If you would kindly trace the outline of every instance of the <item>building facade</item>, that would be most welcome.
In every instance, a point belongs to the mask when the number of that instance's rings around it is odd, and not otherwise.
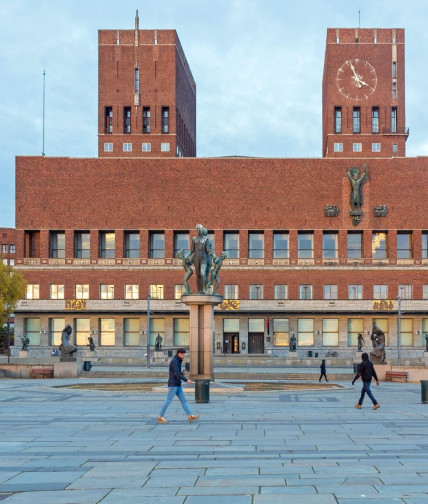
[[[103,147],[113,133],[105,132],[106,106],[119,118],[135,92],[135,68],[142,68],[143,57],[135,62],[141,41],[154,36],[154,31],[107,32],[113,38],[105,52],[100,49],[100,67],[113,69],[121,43],[127,39],[130,65],[121,89],[129,82],[131,93],[114,103],[117,83],[102,79],[99,104],[99,159],[16,157],[16,265],[28,282],[26,299],[20,302],[15,315],[15,333],[29,335],[32,352],[46,353],[48,349],[59,344],[63,327],[70,323],[76,345],[85,345],[91,335],[102,358],[143,359],[148,342],[154,348],[156,336],[161,334],[164,350],[189,344],[188,308],[181,303],[183,268],[176,252],[189,247],[197,222],[207,227],[215,253],[228,252],[220,273],[223,302],[215,311],[214,349],[217,355],[263,354],[303,360],[335,353],[338,359],[353,359],[359,333],[364,335],[366,349],[371,348],[370,333],[374,321],[385,332],[388,360],[397,360],[399,338],[401,355],[410,363],[421,363],[428,325],[428,222],[423,212],[428,158],[404,158],[405,134],[400,129],[391,136],[385,122],[391,103],[391,61],[383,67],[384,52],[396,54],[399,121],[404,121],[404,30],[358,30],[358,40],[347,40],[350,31],[339,30],[339,42],[331,39],[337,32],[328,29],[323,88],[323,159],[195,158],[192,150],[180,155],[117,153],[127,133],[118,132],[111,157]],[[353,64],[363,59],[376,69],[377,82],[370,94],[346,97],[337,76],[350,69],[351,85],[356,89],[367,76]],[[178,104],[165,98],[155,103],[141,86],[139,104],[131,103],[131,135],[135,126],[137,143],[150,135],[140,130],[144,106],[156,107],[168,105],[176,113]],[[343,145],[382,143],[381,151],[333,155],[334,145],[344,138]],[[360,133],[349,131],[349,116],[357,105],[363,119]],[[371,129],[372,110],[377,106],[381,111],[378,132]],[[339,106],[345,118],[341,132],[334,130]],[[193,115],[193,104],[183,101],[182,119]],[[290,353],[289,343],[293,334],[297,340],[297,353]],[[142,48],[153,54],[157,46],[151,42]],[[377,32],[376,43],[362,44]],[[148,295],[150,299],[150,327],[147,326]],[[164,86],[176,89],[176,77]],[[158,48],[163,35],[157,32]],[[174,39],[175,31],[163,34]],[[100,32],[101,46],[107,38]],[[180,53],[172,42],[172,53]],[[170,124],[178,125],[177,114]],[[52,192],[51,187],[68,188]],[[195,289],[194,275],[189,284]]]

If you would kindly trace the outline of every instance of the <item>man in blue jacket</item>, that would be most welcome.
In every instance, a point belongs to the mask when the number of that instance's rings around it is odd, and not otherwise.
[[[172,401],[175,395],[178,397],[181,402],[183,408],[188,416],[189,423],[191,423],[198,419],[199,415],[192,415],[192,414],[181,386],[182,381],[192,384],[193,382],[185,376],[182,371],[182,363],[186,353],[185,348],[179,348],[176,353],[176,354],[171,360],[169,366],[168,392],[166,400],[161,409],[159,417],[157,419],[158,423],[168,424],[168,422],[164,417],[165,412]]]
[[[371,391],[370,386],[372,378],[373,376],[376,381],[376,385],[379,386],[379,381],[376,372],[372,363],[369,358],[367,353],[362,353],[362,362],[359,366],[359,369],[352,382],[353,385],[360,376],[363,382],[363,387],[361,391],[359,402],[354,406],[360,410],[366,393],[372,401],[373,405],[372,409],[375,410],[379,408],[380,406],[374,397]]]

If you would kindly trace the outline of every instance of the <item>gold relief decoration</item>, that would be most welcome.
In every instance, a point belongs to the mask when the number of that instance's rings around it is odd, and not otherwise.
[[[390,311],[394,310],[394,304],[392,300],[373,300],[373,310],[382,311]]]
[[[240,300],[224,300],[219,306],[219,310],[226,311],[240,310]]]
[[[66,300],[65,305],[65,309],[71,311],[75,311],[86,310],[86,300],[82,299],[72,299],[70,300]]]

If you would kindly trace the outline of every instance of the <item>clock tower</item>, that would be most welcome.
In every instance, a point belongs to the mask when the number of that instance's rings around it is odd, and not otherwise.
[[[404,29],[357,29],[327,29],[327,35],[323,79],[323,142],[322,149],[323,157],[333,157],[360,158],[405,156],[405,143],[409,134],[405,122],[405,80],[404,57]]]

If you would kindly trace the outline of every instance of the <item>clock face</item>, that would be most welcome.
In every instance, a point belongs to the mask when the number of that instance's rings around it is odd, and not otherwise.
[[[357,101],[364,101],[375,91],[377,84],[377,76],[374,67],[366,60],[356,58],[347,61],[338,69],[337,76],[337,83],[339,91],[341,92],[346,99]]]

